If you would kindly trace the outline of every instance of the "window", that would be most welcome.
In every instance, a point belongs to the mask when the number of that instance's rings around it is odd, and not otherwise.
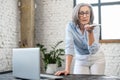
[[[120,7],[120,1],[116,0],[73,0],[76,2],[74,2],[75,4],[73,5],[77,5],[76,4],[85,2],[86,4],[86,2],[91,4],[93,7],[94,12],[95,16],[94,24],[95,23],[101,24],[101,28],[100,26],[101,31],[100,38],[100,42],[120,42],[120,33],[119,29],[120,25],[119,22],[120,24],[119,20],[120,22],[120,9],[119,11]]]

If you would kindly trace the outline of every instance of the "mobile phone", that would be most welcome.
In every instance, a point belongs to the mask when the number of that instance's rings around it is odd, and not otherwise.
[[[99,26],[102,24],[91,24],[90,27],[94,27]]]

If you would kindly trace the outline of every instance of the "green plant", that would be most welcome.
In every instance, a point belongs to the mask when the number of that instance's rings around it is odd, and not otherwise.
[[[59,45],[60,44],[64,41],[58,41],[60,42],[56,42],[58,43],[56,44],[52,47],[51,48],[53,49],[48,52],[47,49],[46,47],[45,49],[45,46],[41,44],[39,44],[38,42],[37,47],[40,47],[40,52],[42,53],[43,57],[42,58],[44,62],[45,68],[46,69],[48,64],[57,64],[58,67],[62,66],[62,61],[65,61],[61,58],[62,54],[63,56],[65,51],[63,50],[65,49],[57,48]]]

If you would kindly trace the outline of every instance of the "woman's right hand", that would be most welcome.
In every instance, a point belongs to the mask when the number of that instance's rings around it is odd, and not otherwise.
[[[66,63],[65,67],[66,65],[65,69],[61,71],[58,71],[54,74],[58,76],[62,75],[66,75],[70,74],[70,67],[72,60],[73,56],[71,55],[67,55],[66,58]]]
[[[58,76],[62,75],[66,75],[70,74],[70,71],[62,70],[64,71],[58,71],[54,74]]]

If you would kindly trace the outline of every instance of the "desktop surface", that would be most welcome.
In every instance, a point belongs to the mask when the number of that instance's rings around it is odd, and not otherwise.
[[[120,80],[120,78],[115,76],[105,76],[105,75],[80,75],[80,74],[70,74],[71,75],[63,76],[64,78],[62,79],[61,80]],[[22,80],[22,79],[17,79],[13,77],[12,72],[9,73],[0,74],[0,80]],[[54,79],[41,79],[41,80],[54,80]],[[58,80],[60,80],[59,78]],[[57,80],[57,79],[56,79]]]

